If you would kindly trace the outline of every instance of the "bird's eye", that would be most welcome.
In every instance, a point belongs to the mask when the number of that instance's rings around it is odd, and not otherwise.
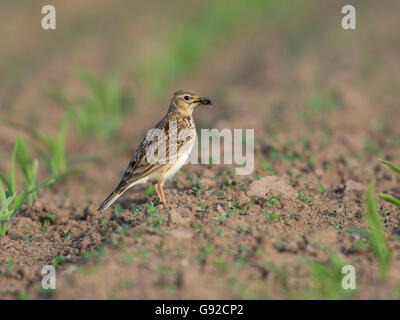
[[[184,96],[185,101],[186,100],[189,100],[189,96],[185,95],[187,96]]]

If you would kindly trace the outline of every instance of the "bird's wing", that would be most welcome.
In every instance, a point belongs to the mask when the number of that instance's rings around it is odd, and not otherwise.
[[[117,188],[117,190],[145,177],[156,170],[166,165],[169,159],[169,142],[168,129],[169,123],[163,119],[152,129],[147,134],[140,144],[133,156]]]

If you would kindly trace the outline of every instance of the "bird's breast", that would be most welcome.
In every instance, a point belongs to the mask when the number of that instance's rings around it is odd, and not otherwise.
[[[187,160],[190,155],[195,143],[196,138],[196,134],[194,131],[194,135],[190,137],[190,139],[183,145],[178,148],[177,156],[175,159],[171,159],[161,170],[162,170],[161,175],[162,180],[166,180],[172,176],[185,164]]]

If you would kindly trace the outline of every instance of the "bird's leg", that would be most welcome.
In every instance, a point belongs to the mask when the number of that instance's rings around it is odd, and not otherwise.
[[[161,193],[163,205],[164,204],[165,206],[166,202],[165,197],[163,189],[164,182],[160,182],[159,185]]]
[[[157,195],[161,202],[162,202],[162,198],[160,192],[158,188],[159,186],[159,184],[153,184],[153,186],[155,190]]]

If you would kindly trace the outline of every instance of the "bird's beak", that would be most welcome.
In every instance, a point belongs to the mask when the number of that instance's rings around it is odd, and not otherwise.
[[[200,98],[196,100],[197,103],[204,105],[212,105],[212,103],[210,99],[208,98]]]

